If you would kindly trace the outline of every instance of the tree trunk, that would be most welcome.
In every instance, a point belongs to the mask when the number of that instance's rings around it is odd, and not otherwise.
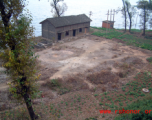
[[[31,103],[31,99],[30,99],[28,94],[26,92],[23,96],[25,102],[30,116],[31,118],[31,120],[39,119],[38,118],[37,114],[36,116],[35,114]]]
[[[31,120],[34,120],[38,118],[38,116],[36,116],[33,109],[31,100],[27,92],[28,92],[28,88],[21,83],[24,83],[26,81],[26,77],[22,77],[21,81],[20,79],[21,91],[23,93],[21,93],[23,97],[27,107],[29,113],[31,118]],[[22,74],[20,75],[24,76],[24,74]]]
[[[126,31],[126,10],[125,12],[125,33]]]
[[[128,13],[130,22],[129,31],[130,33],[131,31],[132,22],[131,18],[130,13]]]
[[[145,5],[144,6],[144,23],[143,34],[141,35],[145,36],[145,28],[146,20],[146,16]]]
[[[59,18],[60,17],[59,10],[58,12],[57,5],[57,1],[55,0],[56,1],[53,0],[54,4],[54,7]]]
[[[131,32],[132,21],[130,17],[130,25],[129,32]]]
[[[125,20],[125,31],[123,32],[126,32],[126,9],[124,0],[122,0],[124,7]]]

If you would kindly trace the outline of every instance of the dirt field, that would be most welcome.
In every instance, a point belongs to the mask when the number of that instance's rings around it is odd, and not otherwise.
[[[86,70],[95,68],[100,66],[100,68],[98,71],[99,73],[99,70],[103,70],[109,68],[110,68],[112,72],[117,73],[121,71],[115,67],[114,68],[114,64],[119,62],[123,62],[122,60],[127,58],[126,62],[140,61],[142,64],[147,63],[146,59],[151,55],[147,54],[142,51],[132,47],[126,46],[121,43],[116,42],[112,40],[104,39],[99,37],[91,36],[81,39],[65,43],[56,45],[49,49],[44,50],[36,53],[38,55],[42,65],[48,69],[54,69],[58,71],[53,74],[54,75],[50,75],[50,79],[61,78],[64,76],[71,75],[69,74],[85,73]],[[137,64],[136,62],[133,64]]]
[[[112,90],[117,90],[123,85],[132,80],[133,77],[139,72],[145,71],[147,70],[152,72],[152,68],[148,68],[149,64],[146,59],[147,58],[152,56],[151,51],[145,50],[138,48],[124,45],[123,43],[115,39],[111,40],[100,37],[89,35],[84,38],[63,43],[58,43],[50,48],[42,50],[43,51],[36,52],[36,55],[40,55],[38,59],[40,63],[41,67],[40,72],[42,75],[38,83],[40,83],[40,90],[43,91],[42,96],[44,96],[43,100],[47,105],[51,103],[57,104],[63,101],[70,101],[71,96],[77,95],[84,96],[90,96],[87,102],[87,105],[92,104],[92,102],[99,104],[99,102],[93,95],[95,91],[99,93]],[[74,116],[75,113],[65,112],[64,116],[72,114],[73,116],[65,118],[61,117],[60,120],[70,119],[73,120],[83,120],[88,117],[91,117],[97,115],[99,120],[103,120],[106,118],[102,118],[99,113],[99,110],[94,108],[89,108],[92,110],[88,110],[88,106],[83,106],[83,114],[78,117]],[[52,79],[56,79],[60,78],[65,85],[65,86],[70,88],[70,93],[63,91],[53,90],[48,87],[48,81]],[[1,98],[5,93],[5,89],[9,87],[6,85],[7,79],[2,72],[0,75],[1,82],[0,87],[0,92]],[[9,102],[9,98],[5,96],[5,99],[0,99],[0,104],[1,106]],[[3,110],[15,107],[13,104],[10,108],[6,105]],[[36,104],[39,104],[40,99],[36,99]],[[46,115],[42,115],[42,119],[46,119]],[[0,68],[1,72],[4,69]]]

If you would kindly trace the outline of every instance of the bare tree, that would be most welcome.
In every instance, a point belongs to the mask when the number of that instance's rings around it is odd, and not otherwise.
[[[125,22],[125,31],[123,32],[126,32],[127,20],[126,9],[125,0],[122,0],[123,4],[123,7],[122,12],[124,16]]]
[[[62,5],[59,4],[65,0],[52,0],[51,4],[50,4],[52,8],[51,12],[53,13],[53,17],[59,17],[63,15],[67,9],[68,8],[66,4],[67,3],[62,3]]]
[[[137,8],[140,9],[141,9],[141,15],[140,13],[141,21],[141,26],[143,30],[143,35],[142,33],[143,37],[145,35],[145,31],[147,26],[146,25],[147,22],[149,17],[149,13],[148,9],[149,9],[148,5],[148,1],[138,1],[137,4]]]
[[[128,14],[129,18],[129,24],[130,22],[129,28],[129,32],[131,32],[131,30],[133,19],[132,19],[136,12],[136,9],[133,7],[131,5],[129,1],[125,1],[126,6],[126,10]]]

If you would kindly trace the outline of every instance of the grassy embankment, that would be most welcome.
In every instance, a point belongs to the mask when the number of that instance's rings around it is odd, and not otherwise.
[[[152,50],[152,30],[146,30],[146,32],[150,33],[144,37],[138,36],[136,36],[136,35],[141,33],[141,30],[134,29],[132,30],[132,34],[127,34],[122,32],[122,30],[118,29],[120,30],[113,29],[109,29],[107,33],[106,30],[106,28],[91,27],[96,29],[100,31],[97,32],[94,32],[93,35],[105,37],[105,38],[110,39],[115,38],[123,41],[126,42],[127,45],[131,45],[145,49]]]

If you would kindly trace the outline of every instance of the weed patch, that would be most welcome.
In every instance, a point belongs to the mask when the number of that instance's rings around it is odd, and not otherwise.
[[[148,62],[152,62],[152,57],[150,57],[146,59]]]

